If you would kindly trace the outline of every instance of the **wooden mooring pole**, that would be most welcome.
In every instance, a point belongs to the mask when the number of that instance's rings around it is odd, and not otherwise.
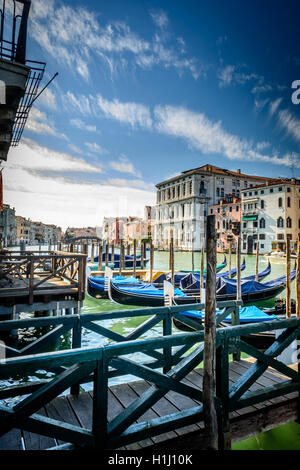
[[[101,271],[102,271],[102,266],[103,250],[103,242],[100,242],[98,246],[98,270]]]
[[[296,271],[295,288],[296,302],[296,317],[300,317],[300,233],[298,233],[297,246],[297,252]]]
[[[289,318],[291,317],[291,294],[290,265],[290,241],[287,237],[286,242],[286,317]]]
[[[240,234],[237,239],[236,261],[237,265],[237,285],[236,300],[241,300],[241,256],[241,239]]]
[[[95,246],[93,242],[92,241],[91,248],[91,263],[94,263],[94,254]]]
[[[105,248],[105,267],[108,267],[109,261],[109,245],[108,241],[106,241]]]
[[[232,266],[232,242],[230,239],[229,244],[229,261],[228,259],[229,263],[228,266],[229,270],[228,268],[229,273],[228,277],[231,278]]]
[[[201,289],[203,289],[204,281],[204,238],[202,239],[201,252],[200,270],[200,299],[201,297]]]
[[[134,255],[133,264],[133,277],[136,277],[136,253],[137,255],[136,249],[137,245],[136,240],[135,238],[133,241],[133,257]]]
[[[255,275],[255,279],[257,283],[258,281],[258,273],[259,257],[259,243],[257,240],[256,249],[256,262]]]
[[[113,270],[114,268],[115,257],[114,253],[115,249],[114,242],[112,242],[111,245],[111,262],[113,266]]]
[[[218,450],[218,423],[215,405],[216,387],[216,257],[216,245],[215,216],[210,214],[207,218],[206,243],[206,289],[205,312],[204,350],[203,383],[203,410],[205,430],[205,447],[209,450]]]
[[[153,281],[153,274],[154,258],[154,249],[152,239],[150,241],[150,283],[154,282]]]
[[[169,248],[170,251],[169,256],[169,268],[171,272],[171,282],[174,287],[174,247],[173,230],[170,235],[170,239]]]

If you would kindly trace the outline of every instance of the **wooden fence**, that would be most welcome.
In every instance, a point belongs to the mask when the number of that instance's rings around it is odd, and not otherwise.
[[[0,376],[3,380],[18,378],[42,369],[56,374],[53,378],[3,388],[0,392],[0,399],[26,396],[13,406],[0,405],[1,435],[13,428],[17,428],[56,438],[76,446],[89,446],[101,449],[112,449],[201,421],[203,416],[203,389],[185,383],[184,379],[189,373],[202,363],[204,351],[204,331],[201,325],[179,313],[191,307],[187,306],[151,308],[137,310],[10,321],[0,323],[0,331],[16,328],[26,328],[51,325],[52,330],[20,351],[13,357],[0,361]],[[238,325],[217,329],[216,338],[217,363],[216,374],[216,394],[214,398],[218,417],[218,428],[220,448],[224,447],[225,437],[230,427],[229,413],[244,407],[263,402],[269,399],[300,390],[300,377],[298,372],[276,359],[295,339],[300,338],[300,317],[245,325]],[[93,423],[91,429],[86,429],[36,414],[38,410],[70,387],[72,393],[79,393],[79,383],[92,382],[93,394]],[[153,385],[113,419],[108,422],[108,379],[128,374],[149,381]],[[192,408],[140,423],[135,422],[170,390],[196,400],[199,404]],[[241,350],[256,360],[236,382],[230,385],[229,376],[229,355]],[[125,317],[143,317],[140,325],[125,337],[100,324],[105,320],[120,319]],[[250,334],[270,331],[281,330],[280,334],[266,351],[262,352],[241,339]],[[288,379],[279,384],[249,391],[250,387],[270,366]],[[97,348],[81,348],[82,328],[90,330],[107,339],[107,343]],[[72,349],[55,352],[40,352],[50,347],[67,330],[72,330]],[[237,320],[237,302],[224,302],[217,305],[222,310],[217,319],[217,324],[230,314]],[[172,318],[179,319],[199,331],[172,335]],[[140,338],[149,330],[162,321],[163,336]],[[143,353],[144,360],[136,360],[135,353]],[[192,310],[202,310],[204,306],[196,303]]]

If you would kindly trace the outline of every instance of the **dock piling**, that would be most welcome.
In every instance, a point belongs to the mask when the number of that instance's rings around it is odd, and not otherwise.
[[[286,240],[286,317],[289,318],[291,317],[291,291],[290,270],[290,241],[288,237]]]

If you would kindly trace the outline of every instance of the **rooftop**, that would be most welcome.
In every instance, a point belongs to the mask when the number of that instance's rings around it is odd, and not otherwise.
[[[300,180],[298,180],[294,178],[290,179],[276,179],[272,181],[272,180],[267,181],[263,184],[256,185],[251,187],[252,188],[247,188],[240,190],[243,192],[259,188],[265,188],[269,186],[284,185],[300,185]]]
[[[278,182],[279,180],[275,178],[266,177],[241,173],[241,170],[234,171],[222,168],[208,164],[203,165],[203,166],[196,168],[184,171],[176,176],[164,181],[157,184],[156,187],[169,182],[174,181],[181,177],[196,174],[203,174],[203,173],[234,177],[244,178],[264,181],[264,182],[268,181],[273,182]]]

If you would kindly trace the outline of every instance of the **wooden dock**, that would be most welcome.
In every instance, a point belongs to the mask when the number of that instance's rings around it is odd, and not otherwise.
[[[6,359],[0,360],[0,376],[6,385],[0,388],[0,449],[32,449],[90,447],[98,449],[141,449],[145,448],[169,450],[205,448],[203,419],[204,413],[203,387],[204,331],[202,326],[183,316],[181,311],[190,309],[190,305],[180,306],[147,308],[90,314],[21,319],[0,322],[0,332],[45,326],[45,334],[19,350],[7,349]],[[216,334],[216,388],[213,398],[217,410],[220,448],[230,448],[232,443],[300,418],[300,385],[299,364],[291,367],[278,360],[278,356],[296,339],[300,337],[300,317],[253,324],[218,328]],[[280,334],[264,352],[242,340],[246,336],[277,329]],[[129,318],[141,319],[140,325],[124,336],[110,329],[110,320]],[[217,304],[223,311],[216,317],[217,324],[230,314],[236,318],[238,302],[231,301]],[[100,337],[102,346],[82,348],[82,330],[89,330]],[[174,317],[199,331],[179,334],[172,329]],[[72,334],[71,349],[55,351],[58,347],[57,341],[68,332]],[[23,376],[35,376],[40,369],[49,373],[42,379],[16,384],[12,381]],[[146,339],[144,333],[160,324],[163,336],[153,333]],[[247,353],[249,360],[237,360],[241,352]],[[129,375],[135,377],[133,382],[124,381],[123,377]],[[203,304],[194,304],[193,309],[203,310]],[[111,381],[117,378],[119,384],[111,385]],[[7,401],[12,399],[14,403],[9,407]],[[231,361],[232,354],[236,360]]]
[[[256,405],[243,408],[230,414],[232,442],[239,441],[297,419],[297,407],[298,391],[289,394],[268,400]],[[93,402],[93,391],[83,392],[78,395],[69,395],[56,398],[36,413],[40,415],[91,430],[92,426]],[[121,447],[127,450],[151,449],[168,451],[177,450],[193,450],[202,448],[204,426],[202,421],[189,425]],[[64,441],[30,432],[17,429],[13,429],[0,438],[0,450],[43,450],[63,445]],[[147,381],[135,381],[111,386],[108,391],[108,419],[109,422],[151,387]],[[183,396],[173,391],[170,391],[136,421],[141,422],[162,417],[168,414],[192,408],[200,404],[199,402],[188,397]],[[284,382],[284,377],[271,369],[265,372],[250,388],[254,391],[262,386],[270,386]],[[230,382],[233,383],[249,369],[251,362],[243,360],[231,362],[229,366],[229,372]],[[203,370],[199,368],[189,373],[183,382],[202,389]]]

